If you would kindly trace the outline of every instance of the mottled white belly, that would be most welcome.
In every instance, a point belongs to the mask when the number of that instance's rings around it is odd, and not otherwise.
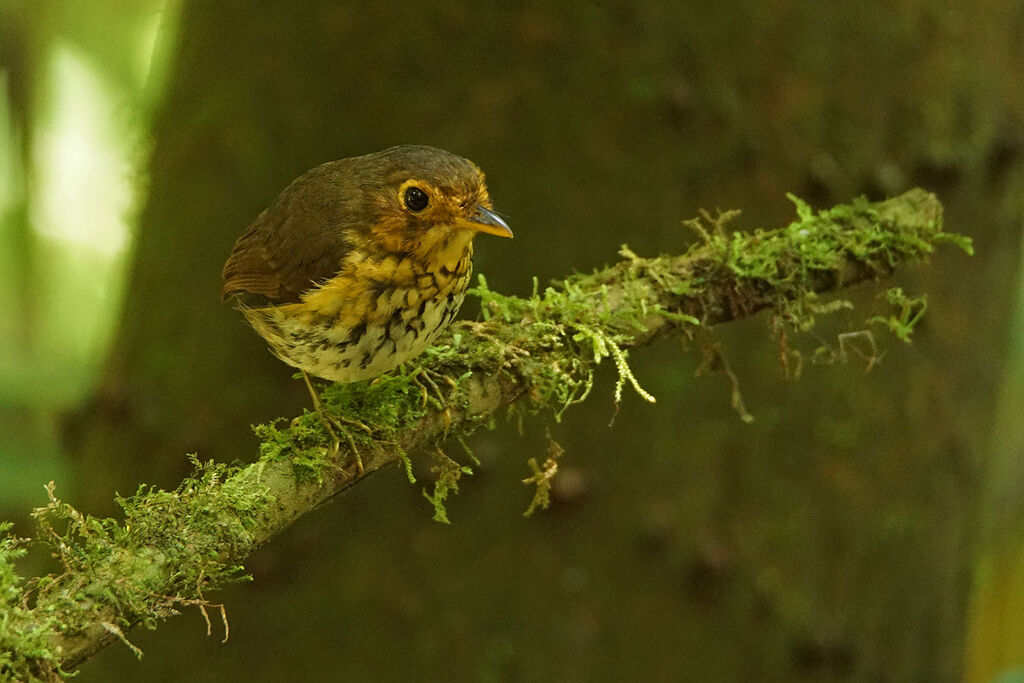
[[[405,307],[409,289],[399,288],[384,294],[376,312],[378,319],[387,319],[383,324],[368,324],[349,327],[340,325],[336,319],[327,319],[311,326],[294,318],[286,317],[274,309],[259,309],[261,320],[274,326],[278,334],[267,337],[275,354],[284,362],[318,377],[339,382],[351,382],[376,377],[417,356],[433,343],[454,318],[463,303],[464,286],[454,287],[445,295],[421,301],[417,306]]]

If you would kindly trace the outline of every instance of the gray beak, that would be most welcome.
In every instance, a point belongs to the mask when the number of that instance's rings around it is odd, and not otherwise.
[[[491,210],[481,205],[477,205],[476,210],[471,219],[457,219],[456,224],[466,228],[485,233],[502,237],[513,237],[512,231],[506,222],[497,214]]]

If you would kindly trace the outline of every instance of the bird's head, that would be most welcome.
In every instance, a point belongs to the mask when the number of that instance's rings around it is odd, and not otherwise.
[[[477,232],[511,238],[513,233],[505,221],[493,211],[482,171],[469,160],[437,148],[424,146],[402,145],[359,158],[367,170],[362,176],[369,181],[363,188],[368,200],[363,206],[375,215],[365,223],[365,237],[390,252],[406,255],[425,261],[446,261],[463,256]]]

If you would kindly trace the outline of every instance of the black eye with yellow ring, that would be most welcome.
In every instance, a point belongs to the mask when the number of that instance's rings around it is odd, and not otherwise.
[[[413,212],[417,212],[421,211],[427,207],[429,203],[429,197],[424,191],[417,187],[411,186],[406,189],[404,195],[404,201],[406,208]]]

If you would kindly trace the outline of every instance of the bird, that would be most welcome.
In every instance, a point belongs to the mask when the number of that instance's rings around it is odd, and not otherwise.
[[[324,412],[309,375],[344,384],[374,378],[423,353],[457,316],[472,274],[473,239],[479,233],[509,238],[514,234],[505,220],[494,211],[482,170],[470,160],[447,151],[424,145],[398,145],[378,152],[328,162],[311,169],[290,183],[238,238],[222,270],[222,300],[232,300],[279,360],[301,371],[318,412]]]

